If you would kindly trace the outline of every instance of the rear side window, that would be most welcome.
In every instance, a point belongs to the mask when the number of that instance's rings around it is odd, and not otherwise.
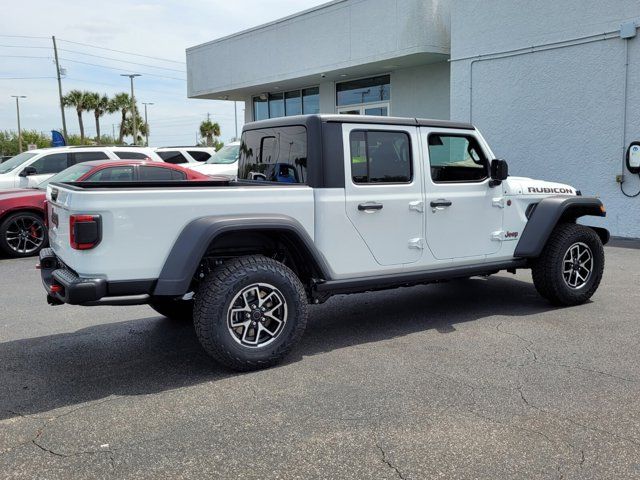
[[[405,132],[393,131],[355,130],[350,133],[351,168],[353,182],[357,184],[380,183],[407,183],[412,181],[412,170],[411,147],[409,135]]]
[[[488,169],[489,163],[475,138],[471,136],[443,134],[430,134],[428,138],[429,159],[432,180],[436,183],[459,182],[477,182],[488,178]]]
[[[30,165],[36,169],[37,174],[55,174],[60,172],[69,166],[69,157],[67,153],[56,153],[41,157]]]
[[[207,161],[211,156],[209,153],[201,151],[188,151],[189,155],[191,155],[196,161],[203,162]]]
[[[148,166],[139,166],[139,180],[144,181],[186,180],[186,173],[167,168]]]
[[[119,166],[115,167],[111,167],[105,168],[88,177],[85,181],[94,182],[108,182],[129,181],[133,181],[134,174],[134,170],[132,166]]]
[[[89,161],[100,160],[110,160],[107,154],[103,152],[99,151],[92,151],[90,152],[78,152],[74,153],[74,163],[81,163]]]
[[[158,154],[165,162],[173,164],[179,164],[188,163],[188,161],[181,152],[177,151],[165,151],[161,152],[157,152]]]
[[[144,154],[146,153],[127,151],[116,151],[115,154],[118,158],[128,160],[142,160],[149,159],[148,155]]]
[[[307,134],[305,126],[287,126],[267,129],[245,131],[242,136],[239,155],[239,168],[238,179],[273,182],[280,183],[305,183],[307,178]]]

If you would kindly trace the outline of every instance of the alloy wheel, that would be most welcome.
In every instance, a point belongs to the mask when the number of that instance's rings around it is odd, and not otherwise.
[[[8,226],[6,230],[6,242],[13,251],[19,254],[29,254],[38,250],[43,244],[45,237],[44,225],[36,219],[28,216],[18,216]]]
[[[594,266],[593,254],[589,246],[582,242],[578,242],[571,245],[567,250],[563,259],[563,277],[567,286],[573,289],[579,289],[585,286],[591,277]]]

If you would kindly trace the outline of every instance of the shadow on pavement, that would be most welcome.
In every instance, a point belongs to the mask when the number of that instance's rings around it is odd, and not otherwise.
[[[201,348],[190,324],[178,324],[159,316],[93,326],[74,332],[8,342],[0,344],[0,420],[22,414],[34,414],[115,395],[134,395],[154,393],[221,379],[238,374],[223,369],[207,356]],[[507,277],[494,277],[488,280],[476,279],[333,298],[323,305],[311,307],[310,322],[301,344],[287,361],[289,365],[305,357],[346,347],[394,338],[429,329],[435,329],[444,334],[455,332],[455,325],[494,315],[526,316],[552,309],[537,294],[530,283]],[[87,314],[99,315],[100,309],[90,309]]]

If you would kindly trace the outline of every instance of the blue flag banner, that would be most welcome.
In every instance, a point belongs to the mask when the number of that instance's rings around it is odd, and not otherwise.
[[[51,146],[54,147],[58,147],[65,146],[66,142],[63,135],[58,131],[53,130],[51,131],[52,137]]]

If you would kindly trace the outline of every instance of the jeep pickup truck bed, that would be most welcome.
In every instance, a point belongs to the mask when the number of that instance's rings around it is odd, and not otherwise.
[[[332,295],[424,283],[531,267],[537,291],[554,303],[573,305],[587,301],[598,286],[604,265],[603,244],[609,239],[606,229],[576,224],[578,217],[606,215],[601,202],[563,184],[508,176],[506,163],[495,158],[487,144],[473,125],[442,121],[381,117],[312,115],[268,120],[245,125],[241,141],[238,181],[191,183],[100,184],[74,183],[49,185],[47,196],[51,248],[41,251],[42,277],[50,304],[148,303],[164,316],[192,321],[207,353],[231,368],[250,369],[272,365],[286,355],[304,331],[308,303],[320,303]]]

